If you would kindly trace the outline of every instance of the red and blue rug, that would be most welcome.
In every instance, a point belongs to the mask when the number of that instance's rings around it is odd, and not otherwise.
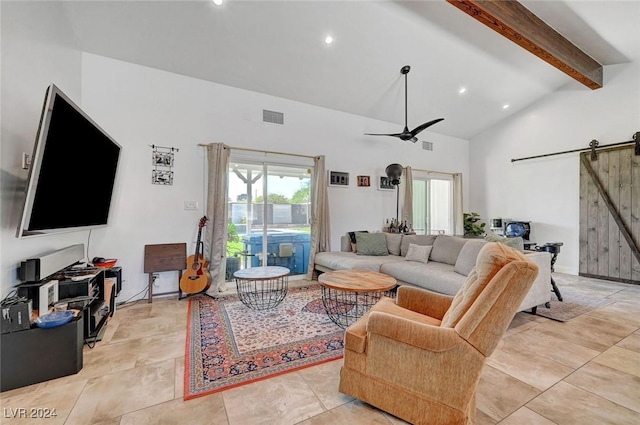
[[[316,284],[307,287],[291,288],[282,303],[274,309],[262,311],[252,310],[240,302],[235,294],[214,299],[204,296],[193,297],[189,301],[186,344],[184,400],[191,399],[337,359],[343,357],[344,331],[329,319],[322,303],[320,286]]]

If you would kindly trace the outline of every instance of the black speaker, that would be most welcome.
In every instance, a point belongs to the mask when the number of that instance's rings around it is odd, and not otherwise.
[[[111,267],[113,268],[106,269],[105,272],[105,277],[108,278],[116,278],[116,282],[115,293],[116,297],[120,292],[122,288],[122,268],[120,267]]]

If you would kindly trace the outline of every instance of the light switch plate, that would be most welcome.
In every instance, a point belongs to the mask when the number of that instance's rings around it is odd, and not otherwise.
[[[198,201],[184,201],[184,210],[198,210]]]

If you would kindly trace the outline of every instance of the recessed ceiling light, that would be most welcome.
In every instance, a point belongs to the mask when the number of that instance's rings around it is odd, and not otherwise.
[[[332,36],[331,35],[327,35],[324,40],[327,45],[328,45],[332,44],[334,40]]]
[[[466,87],[461,87],[458,91],[459,94],[463,94],[466,93],[467,90]]]
[[[504,104],[502,107],[502,109],[506,109],[505,110],[509,108],[511,106],[508,104]]]
[[[215,5],[220,6],[223,2],[223,0],[212,0]]]

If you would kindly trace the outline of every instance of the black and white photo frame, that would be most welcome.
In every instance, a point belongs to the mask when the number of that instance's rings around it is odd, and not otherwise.
[[[156,166],[169,167],[173,167],[174,163],[174,152],[166,152],[154,151],[152,159],[153,163],[152,165]]]
[[[152,163],[153,167],[152,174],[152,184],[163,185],[173,185],[173,181],[174,173],[172,169],[174,165],[174,152],[177,152],[179,149],[172,147],[165,147],[153,145],[149,145],[153,148],[152,157]]]
[[[380,175],[379,180],[378,190],[394,190],[395,188],[391,183],[391,179],[385,176],[381,176]]]
[[[349,186],[349,172],[328,171],[328,186],[337,187],[341,187],[345,188]]]
[[[152,183],[160,185],[173,185],[173,171],[163,170],[152,170]]]

